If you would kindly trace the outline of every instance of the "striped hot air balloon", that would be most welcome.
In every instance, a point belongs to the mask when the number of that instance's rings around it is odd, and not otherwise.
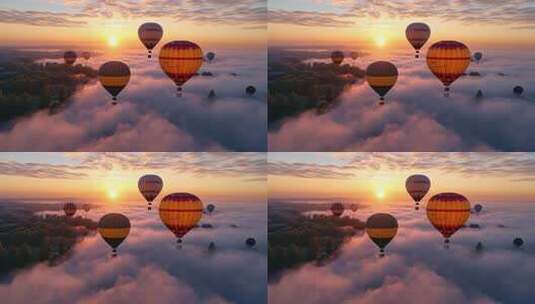
[[[129,233],[131,225],[129,219],[125,215],[117,213],[111,213],[103,216],[100,220],[98,226],[98,231],[101,236],[104,240],[112,249],[112,255],[114,258],[117,254],[117,247],[125,240]]]
[[[148,51],[148,58],[152,58],[152,51],[157,44],[158,44],[161,39],[163,35],[163,29],[158,23],[148,22],[150,23],[145,23],[140,26],[138,30],[138,35],[140,40],[147,49]]]
[[[160,51],[159,58],[160,66],[169,78],[173,80],[177,87],[177,96],[181,96],[182,86],[191,78],[195,75],[202,65],[203,61],[203,51],[197,44],[187,41],[172,41],[163,46]]]
[[[397,234],[398,224],[397,220],[392,215],[384,213],[376,213],[369,217],[366,223],[366,231],[369,237],[380,249],[380,256],[384,256],[384,249],[391,241],[395,236]]]
[[[459,229],[463,226],[470,216],[470,203],[467,198],[462,195],[455,193],[441,193],[433,196],[428,202],[426,207],[427,211],[427,216],[432,225],[444,236],[446,245],[449,242],[449,238]]]
[[[333,203],[331,206],[331,211],[334,216],[339,217],[343,214],[344,210],[345,209],[343,204],[338,202],[337,203]]]
[[[398,75],[398,71],[395,65],[389,62],[383,61],[378,61],[369,65],[366,72],[366,79],[369,85],[380,97],[380,104],[384,106],[385,95],[390,91],[397,81]]]
[[[177,238],[177,243],[181,243],[184,236],[193,228],[194,228],[201,218],[203,210],[203,202],[195,195],[188,193],[175,193],[165,196],[161,201],[159,207],[159,214],[162,221],[170,231],[174,233]]]
[[[77,59],[77,55],[76,52],[72,51],[68,51],[64,53],[64,60],[66,65],[71,66],[75,63]]]
[[[419,174],[415,174],[417,175],[412,175],[406,179],[406,189],[409,194],[415,202],[415,209],[418,210],[419,208],[419,203],[428,192],[430,188],[431,184],[430,180],[427,176]]]
[[[339,51],[335,51],[331,53],[331,59],[334,65],[340,65],[344,60],[345,56],[343,52]]]
[[[102,86],[112,95],[113,99],[112,104],[117,104],[116,100],[119,93],[125,88],[129,81],[131,73],[129,67],[125,63],[118,61],[110,61],[102,65],[99,70],[99,79]]]
[[[432,73],[444,84],[444,96],[449,97],[450,85],[460,77],[466,70],[470,64],[471,57],[471,53],[468,47],[461,42],[453,41],[441,41],[432,45],[429,49],[427,55],[427,64]]]
[[[406,29],[406,36],[408,40],[413,47],[416,51],[415,58],[419,58],[420,50],[430,37],[431,31],[428,25],[424,23],[411,23]]]
[[[73,203],[68,202],[70,203],[65,203],[63,207],[64,212],[66,216],[71,217],[76,213],[77,209],[76,205]]]
[[[148,210],[151,210],[153,200],[158,196],[161,191],[163,187],[163,181],[158,175],[148,174],[150,175],[145,175],[140,178],[138,182],[138,187],[140,192],[148,203]]]

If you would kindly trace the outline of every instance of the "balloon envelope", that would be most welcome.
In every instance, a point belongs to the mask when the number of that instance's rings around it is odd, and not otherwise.
[[[339,217],[343,214],[344,210],[344,205],[341,203],[333,203],[331,206],[331,211],[334,216]]]
[[[163,180],[157,175],[152,174],[148,174],[141,177],[138,181],[138,189],[149,205],[148,209],[151,210],[151,205],[154,199],[158,196],[161,191],[163,187]]]
[[[84,52],[81,54],[82,58],[85,58],[83,59],[88,60],[92,57],[91,56],[90,52]]]
[[[255,94],[256,92],[256,88],[253,86],[249,86],[246,88],[246,92],[248,96],[249,95],[251,96]]]
[[[444,236],[445,242],[449,242],[449,238],[459,229],[463,226],[470,216],[470,203],[468,199],[462,195],[455,193],[439,193],[430,198],[427,204],[426,209],[427,216],[432,225]]]
[[[384,96],[390,91],[397,81],[398,75],[398,70],[392,63],[384,61],[378,61],[369,65],[366,72],[366,79],[369,85],[380,97],[383,102]]]
[[[424,23],[411,23],[406,29],[406,36],[409,42],[413,47],[416,51],[415,57],[419,59],[419,51],[428,40],[430,36],[431,31],[428,25]]]
[[[384,248],[390,243],[397,233],[398,225],[396,218],[389,214],[383,213],[376,213],[369,217],[366,223],[366,231],[370,239],[381,249],[381,253],[384,253]]]
[[[461,76],[466,70],[470,64],[471,53],[467,46],[460,42],[454,41],[441,41],[432,45],[429,49],[427,55],[427,64],[432,73],[442,82],[445,87],[445,91],[449,92],[449,86]]]
[[[481,204],[477,204],[474,206],[474,210],[478,213],[481,212],[483,207],[482,206]]]
[[[246,241],[246,245],[249,247],[254,247],[256,244],[256,240],[253,238],[248,238]]]
[[[125,88],[128,83],[130,79],[131,73],[129,67],[125,63],[118,61],[110,61],[105,63],[100,67],[99,72],[99,80],[101,84],[112,96],[115,101],[119,93]]]
[[[206,209],[207,209],[208,212],[211,213],[215,210],[215,206],[212,204],[208,204]]]
[[[524,243],[523,239],[519,238],[515,238],[513,241],[513,244],[517,247],[521,247]]]
[[[515,86],[513,90],[514,94],[518,96],[522,95],[524,91],[523,87],[519,86]]]
[[[98,231],[101,236],[108,245],[112,248],[115,256],[116,249],[124,240],[128,235],[131,227],[129,219],[125,215],[117,213],[110,213],[103,216],[100,220],[98,224]]]
[[[66,216],[71,217],[76,213],[77,209],[76,205],[73,203],[65,203],[63,207],[64,212]]]
[[[178,90],[180,91],[182,86],[192,77],[194,76],[202,65],[203,59],[203,53],[201,48],[195,43],[187,41],[173,41],[164,45],[160,51],[159,58],[160,65],[162,69],[166,74],[176,85]]]
[[[178,242],[181,242],[181,238],[188,233],[191,229],[197,225],[202,216],[203,204],[201,200],[195,195],[188,193],[175,193],[165,196],[161,201],[159,207],[159,214],[162,221],[170,231],[174,232]]]
[[[350,53],[350,58],[351,56],[352,60],[354,60],[358,59],[359,55],[359,54],[358,52],[354,52],[354,51]]]
[[[482,58],[483,56],[484,55],[480,52],[478,52],[474,53],[474,56],[473,56],[475,60],[479,62]]]
[[[431,184],[430,180],[427,176],[419,174],[409,176],[406,180],[406,189],[409,194],[412,198],[418,207],[419,203],[428,192],[430,188]]]
[[[73,51],[68,51],[64,53],[64,60],[66,65],[72,66],[75,62],[77,58],[77,54]]]
[[[150,23],[145,23],[140,26],[138,30],[138,35],[140,40],[149,52],[148,58],[151,58],[151,52],[154,47],[158,44],[161,39],[163,35],[163,30],[161,26],[157,23],[149,22]]]
[[[209,61],[213,61],[215,58],[216,54],[213,52],[208,52],[206,55],[206,59]]]
[[[340,65],[343,62],[344,58],[345,57],[343,52],[339,51],[335,51],[331,53],[331,58],[332,62],[336,65]]]

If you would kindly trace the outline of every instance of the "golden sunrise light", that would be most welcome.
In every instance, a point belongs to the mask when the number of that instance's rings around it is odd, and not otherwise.
[[[375,37],[374,40],[376,46],[381,48],[385,46],[387,42],[386,38],[383,36],[377,36],[379,37]]]
[[[117,191],[118,190],[108,190],[108,193],[107,194],[109,199],[114,200],[116,200],[117,199],[119,195]]]
[[[119,41],[117,37],[115,36],[109,36],[107,41],[108,45],[109,46],[113,48],[117,47],[119,43]]]
[[[385,191],[382,189],[378,190],[377,190],[375,194],[376,198],[380,200],[384,199],[385,197]]]

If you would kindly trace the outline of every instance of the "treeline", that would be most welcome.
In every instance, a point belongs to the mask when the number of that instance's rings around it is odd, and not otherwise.
[[[270,63],[269,70],[269,109],[268,118],[270,123],[289,117],[294,116],[311,109],[316,109],[320,113],[327,111],[329,107],[333,104],[346,87],[354,83],[359,79],[365,77],[365,72],[357,67],[347,65],[337,66],[333,64],[317,63],[312,64],[296,63],[295,60],[287,60]]]
[[[25,267],[38,262],[47,261],[52,262],[56,259],[66,254],[74,245],[79,237],[84,236],[95,231],[97,227],[97,223],[89,219],[79,217],[71,218],[64,216],[48,215],[43,217],[39,216],[33,216],[29,218],[22,216],[18,222],[14,222],[10,219],[1,222],[0,227],[0,274],[4,274],[16,269]]]
[[[357,219],[352,219],[348,217],[339,218],[331,216],[319,215],[308,217],[304,216],[299,212],[286,209],[278,211],[271,208],[269,213],[268,222],[269,229],[268,234],[269,243],[268,262],[269,273],[272,274],[284,269],[290,268],[312,261],[320,262],[334,255],[344,242],[350,237],[354,235],[356,231],[365,229],[365,224]]]
[[[0,64],[0,121],[8,121],[18,117],[32,113],[39,110],[47,108],[52,109],[61,105],[67,101],[74,93],[78,85],[84,84],[97,77],[98,72],[87,66],[78,65],[70,67],[64,64],[50,63],[34,63],[29,60],[21,60],[13,62],[4,62]]]

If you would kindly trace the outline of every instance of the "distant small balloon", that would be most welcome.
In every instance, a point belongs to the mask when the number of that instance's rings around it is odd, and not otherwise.
[[[518,96],[522,95],[524,91],[524,88],[520,86],[515,86],[513,90],[514,94]]]
[[[352,60],[357,60],[359,57],[359,53],[354,51],[350,53],[350,56]]]
[[[84,58],[87,62],[91,57],[91,53],[89,52],[84,52],[81,54],[82,58]]]
[[[248,86],[246,89],[246,94],[250,96],[254,95],[256,92],[256,88],[253,86]]]
[[[344,210],[344,206],[342,203],[336,202],[338,203],[333,203],[331,206],[331,211],[334,217],[339,217],[343,214]]]
[[[350,205],[350,209],[352,212],[356,212],[358,209],[358,205],[356,204],[352,204]]]
[[[216,97],[216,94],[214,90],[213,89],[211,90],[210,91],[208,95],[208,98],[212,99]]]
[[[65,203],[63,209],[66,216],[71,217],[76,213],[77,209],[76,205],[73,203]]]
[[[475,99],[479,99],[483,98],[483,92],[481,90],[477,90],[479,91],[477,92],[475,97],[477,98]]]
[[[339,51],[335,51],[331,53],[331,59],[334,65],[339,65],[344,61],[344,57],[345,57],[343,52]]]
[[[208,52],[205,57],[206,57],[206,59],[210,62],[211,62],[215,59],[216,55],[214,52]]]
[[[214,242],[210,242],[208,248],[209,251],[214,251],[216,248],[216,246]]]
[[[64,53],[64,60],[66,65],[72,66],[75,62],[77,59],[77,54],[73,51],[68,51]]]
[[[478,242],[475,249],[477,250],[475,251],[482,251],[484,247],[482,243],[483,242]]]
[[[250,247],[254,247],[256,244],[256,240],[253,238],[247,238],[246,243],[247,246]]]
[[[513,240],[513,244],[517,247],[521,247],[524,243],[523,239],[521,238],[516,238]]]
[[[212,213],[215,209],[215,205],[211,204],[208,204],[206,208],[209,213]]]
[[[482,206],[481,204],[477,204],[474,206],[474,210],[478,213],[481,212],[483,207]]]
[[[483,55],[481,52],[475,52],[473,56],[476,61],[478,62],[482,59]]]
[[[89,212],[91,208],[90,204],[85,204],[84,203],[83,208],[85,212]]]

